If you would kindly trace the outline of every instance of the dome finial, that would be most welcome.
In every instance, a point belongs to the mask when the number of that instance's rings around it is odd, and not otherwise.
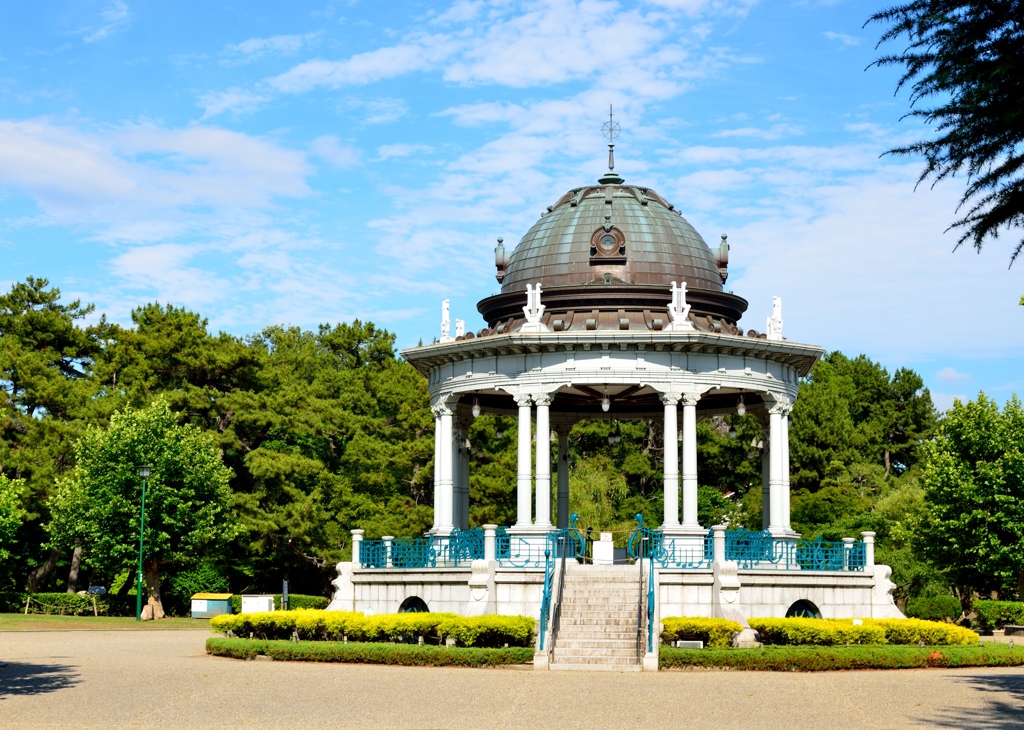
[[[609,140],[609,169],[607,173],[599,179],[599,183],[604,184],[620,184],[624,182],[623,178],[614,172],[614,139],[618,137],[621,133],[621,128],[620,124],[614,121],[613,111],[613,107],[610,103],[609,110],[609,121],[604,123],[602,130],[603,136]]]

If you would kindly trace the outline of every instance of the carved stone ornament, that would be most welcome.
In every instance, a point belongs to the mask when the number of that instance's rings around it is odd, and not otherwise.
[[[674,280],[671,284],[672,298],[668,306],[670,321],[665,328],[666,331],[691,331],[695,329],[693,322],[687,318],[692,307],[686,301],[686,283],[684,280],[679,286]]]
[[[527,284],[527,305],[522,308],[527,321],[521,327],[520,332],[525,333],[531,333],[546,332],[551,330],[541,321],[546,307],[541,302],[541,285],[539,282],[535,286]]]
[[[786,417],[791,413],[793,406],[793,402],[782,396],[776,396],[775,402],[767,408],[770,414],[779,414]]]
[[[625,236],[619,229],[611,225],[610,216],[606,215],[606,223],[595,231],[591,237],[590,258],[591,265],[619,264],[626,264]]]
[[[533,401],[531,394],[518,394],[512,396],[517,406],[522,407],[528,407],[532,405]]]
[[[440,340],[441,343],[447,343],[455,340],[450,335],[451,326],[450,313],[450,300],[446,299],[442,303],[441,335]]]
[[[783,336],[783,326],[781,297],[777,296],[773,296],[773,306],[772,315],[766,321],[766,335],[768,340],[781,341],[785,339]]]
[[[680,397],[680,401],[681,405],[686,406],[696,406],[700,399],[702,395],[695,393],[683,393]]]

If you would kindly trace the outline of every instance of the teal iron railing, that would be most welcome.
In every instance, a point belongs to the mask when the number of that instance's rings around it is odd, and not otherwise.
[[[581,552],[581,543],[570,534],[572,530],[565,528],[547,534],[544,545],[544,559],[545,577],[539,624],[540,624],[538,649],[544,652],[549,620],[551,613],[553,578],[555,573],[556,561],[561,565],[561,581],[564,582],[565,562],[567,558],[575,559]],[[560,608],[561,582],[560,584],[558,603],[556,607],[556,620],[560,615]],[[553,630],[557,631],[558,622],[554,621]],[[572,517],[573,522],[578,517],[574,513]]]
[[[636,561],[648,556],[652,563],[663,569],[708,569],[713,561],[713,533],[709,530],[705,535],[697,537],[667,537],[660,531],[643,527],[643,517],[638,513],[635,518],[638,526],[631,534],[627,544],[627,554]]]

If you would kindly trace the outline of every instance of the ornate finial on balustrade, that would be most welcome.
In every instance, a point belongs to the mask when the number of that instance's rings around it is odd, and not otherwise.
[[[664,329],[667,331],[690,331],[695,329],[693,324],[688,318],[691,307],[686,300],[686,282],[684,281],[678,286],[674,280],[671,284],[671,289],[672,299],[668,306],[668,309],[671,320]]]
[[[450,300],[444,299],[442,303],[441,335],[440,342],[445,343],[452,342],[453,339],[450,335],[451,326],[450,311]]]
[[[781,297],[777,296],[773,296],[773,306],[772,315],[766,320],[766,334],[768,340],[781,341],[785,339],[783,336],[783,326]]]
[[[521,327],[520,332],[526,333],[549,332],[549,328],[540,321],[546,308],[541,302],[541,284],[538,282],[535,286],[527,284],[527,304],[523,309],[527,321]]]

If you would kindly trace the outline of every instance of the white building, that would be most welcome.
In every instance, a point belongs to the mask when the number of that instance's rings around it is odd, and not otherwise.
[[[508,255],[499,240],[495,258],[501,292],[478,303],[486,327],[452,337],[446,301],[439,341],[401,353],[428,379],[435,422],[434,525],[423,539],[364,541],[355,529],[353,562],[340,564],[333,609],[392,612],[414,607],[468,614],[527,614],[542,620],[541,665],[555,649],[552,666],[609,663],[577,652],[559,621],[565,607],[585,612],[572,597],[573,590],[606,591],[610,601],[631,609],[618,626],[650,626],[643,654],[656,650],[659,616],[778,617],[795,614],[829,617],[896,617],[889,567],[874,565],[872,532],[834,544],[805,541],[790,527],[788,418],[802,377],[807,375],[824,350],[784,339],[780,298],[774,298],[764,334],[739,325],[748,302],[723,289],[729,271],[727,238],[713,251],[672,205],[648,188],[627,185],[612,169],[595,184],[571,190],[554,203]],[[664,513],[660,527],[637,530],[630,553],[647,557],[618,567],[576,562],[580,535],[569,527],[568,431],[582,419],[662,419],[667,447],[664,454]],[[698,524],[697,422],[704,418],[749,411],[763,423],[763,532],[717,529]],[[466,435],[471,419],[482,412],[518,417],[517,517],[514,525],[469,530],[469,463]],[[595,543],[593,562],[602,562],[611,545]],[[612,665],[639,664],[636,652]],[[564,575],[559,556],[568,553]]]

